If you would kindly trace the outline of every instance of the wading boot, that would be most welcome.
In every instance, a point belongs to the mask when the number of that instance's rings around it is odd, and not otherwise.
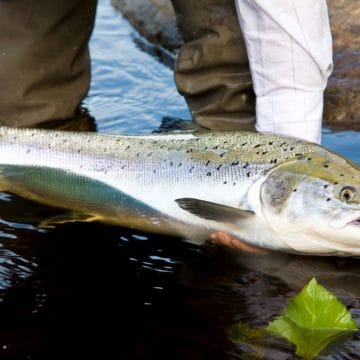
[[[194,1],[182,0],[172,0],[177,18],[178,27],[185,42],[184,46],[180,49],[175,66],[175,79],[178,90],[185,98],[192,115],[193,121],[203,127],[214,130],[254,130],[255,122],[255,96],[253,90],[247,55],[236,12],[234,1],[230,0],[198,0]]]

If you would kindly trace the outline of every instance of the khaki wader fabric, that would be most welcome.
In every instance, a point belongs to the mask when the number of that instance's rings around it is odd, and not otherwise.
[[[253,130],[255,123],[255,96],[253,90],[247,55],[237,16],[234,0],[172,0],[173,5],[176,13],[179,30],[185,42],[178,55],[175,68],[175,79],[179,91],[185,98],[192,113],[193,120],[201,126],[211,129],[230,129]]]
[[[88,41],[92,31],[96,9],[96,0],[64,0],[60,1],[38,0],[16,0],[0,1],[0,124],[23,127],[41,126],[68,129],[91,129],[88,116],[79,112],[79,105],[88,92],[90,77],[90,64],[88,48]],[[180,93],[184,95],[196,123],[209,129],[252,129],[254,124],[254,99],[246,51],[239,28],[235,7],[233,0],[173,0],[180,30],[186,44],[182,47],[176,63],[175,78]]]
[[[63,127],[66,121],[77,117],[84,122],[84,114],[79,114],[79,104],[88,92],[90,77],[90,64],[88,48],[88,41],[92,31],[96,9],[96,0],[63,0],[59,1],[43,0],[10,0],[0,2],[0,124],[21,127],[39,126],[46,127]]]

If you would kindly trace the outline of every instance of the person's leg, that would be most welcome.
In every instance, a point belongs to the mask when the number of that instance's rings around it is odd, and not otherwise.
[[[233,0],[199,0],[195,1],[181,0],[172,0],[175,11],[180,32],[185,42],[178,55],[175,68],[175,79],[179,91],[185,98],[191,112],[193,120],[198,124],[208,129],[238,129],[249,130],[254,128],[255,97],[254,96],[246,51],[236,13],[235,5]]]
[[[90,65],[88,49],[88,41],[92,31],[96,9],[96,0],[66,0],[60,1],[38,0],[0,1],[0,125],[27,127],[39,126],[44,127],[70,127],[64,123],[79,115],[79,104],[88,92],[90,78]]]
[[[256,127],[258,131],[267,132],[292,136],[315,142],[320,143],[323,108],[323,92],[333,67],[332,60],[332,44],[326,0],[301,0],[297,1],[279,0],[273,2],[266,0],[236,0],[240,23],[245,37],[248,52],[251,59],[250,63],[256,96],[256,114],[257,120]]]

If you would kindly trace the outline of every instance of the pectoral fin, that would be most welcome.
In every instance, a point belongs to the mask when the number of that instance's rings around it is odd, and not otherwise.
[[[182,198],[175,200],[178,205],[184,210],[188,211],[192,214],[207,220],[210,220],[222,222],[233,222],[245,219],[255,215],[254,211],[244,210],[224,205],[201,200],[192,198]]]

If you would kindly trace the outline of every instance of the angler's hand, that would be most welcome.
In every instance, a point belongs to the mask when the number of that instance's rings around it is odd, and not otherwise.
[[[231,248],[242,251],[242,252],[251,253],[262,255],[270,254],[268,253],[270,252],[264,249],[252,246],[240,241],[239,239],[233,237],[229,234],[224,232],[219,231],[212,234],[211,235],[211,239],[213,243],[230,247]]]

